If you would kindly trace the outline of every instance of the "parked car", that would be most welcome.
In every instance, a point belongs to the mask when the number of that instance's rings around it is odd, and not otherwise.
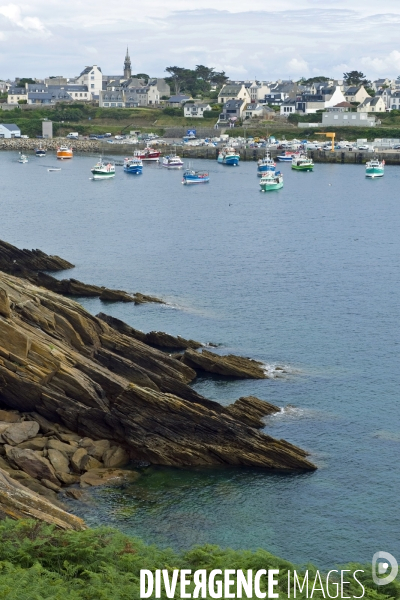
[[[394,146],[393,145],[393,149],[399,150],[400,149],[400,145],[398,144]]]
[[[97,135],[93,134],[90,134],[89,137],[89,139],[97,139]]]
[[[122,135],[115,135],[115,140],[120,140],[124,139],[124,136]]]
[[[105,132],[104,137],[112,137],[112,134],[110,133],[106,133]]]
[[[20,137],[24,139],[29,139],[29,136],[27,135],[21,135]]]
[[[356,147],[358,148],[356,149],[361,150],[368,150],[370,149],[368,145],[361,145]],[[400,146],[397,147],[400,148]]]
[[[68,133],[66,137],[70,139],[78,139],[79,137],[79,133],[77,132],[72,132]]]

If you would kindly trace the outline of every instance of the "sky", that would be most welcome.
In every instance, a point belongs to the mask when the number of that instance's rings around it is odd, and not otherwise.
[[[199,63],[224,71],[233,79],[259,79],[268,80],[319,76],[341,78],[344,72],[355,69],[363,71],[370,80],[379,77],[397,77],[400,73],[400,0],[274,0],[240,0],[147,0],[140,2],[132,0],[119,0],[114,4],[108,0],[39,0],[17,3],[0,0],[0,79],[19,77],[43,78],[51,75],[77,76],[85,66],[97,64],[104,74],[117,75],[122,73],[126,46],[129,46],[133,73],[146,73],[152,76],[165,77],[165,66],[178,66],[192,68]]]

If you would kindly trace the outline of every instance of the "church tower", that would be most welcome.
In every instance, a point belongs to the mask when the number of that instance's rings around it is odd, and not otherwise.
[[[124,64],[124,79],[130,79],[131,77],[131,62],[129,54],[128,47],[127,48]]]

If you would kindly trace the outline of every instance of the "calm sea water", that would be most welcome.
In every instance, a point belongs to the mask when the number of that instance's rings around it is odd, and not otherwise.
[[[375,551],[384,550],[400,556],[400,513],[399,330],[400,286],[400,167],[387,167],[383,180],[366,180],[362,165],[316,165],[314,173],[292,172],[284,163],[285,187],[278,192],[259,193],[255,163],[243,163],[235,169],[211,161],[193,161],[196,167],[210,169],[211,184],[192,188],[181,185],[181,172],[170,172],[155,165],[145,165],[143,176],[125,175],[119,167],[115,180],[96,182],[89,179],[95,157],[78,157],[60,164],[62,171],[49,173],[46,168],[57,164],[53,156],[18,165],[16,153],[1,153],[0,170],[3,187],[0,238],[24,248],[39,248],[72,261],[77,268],[60,276],[72,276],[86,282],[162,296],[170,305],[105,305],[96,299],[81,302],[91,312],[105,311],[144,331],[157,330],[222,344],[221,351],[239,353],[272,364],[286,365],[290,373],[284,378],[254,382],[203,378],[194,383],[197,391],[224,404],[251,393],[286,408],[266,423],[266,432],[306,448],[319,468],[314,474],[282,476],[249,469],[192,470],[148,468],[138,483],[123,490],[97,490],[91,503],[75,508],[90,524],[107,523],[152,542],[182,548],[208,542],[236,548],[265,548],[295,562],[311,561],[326,567],[352,560],[369,561]]]

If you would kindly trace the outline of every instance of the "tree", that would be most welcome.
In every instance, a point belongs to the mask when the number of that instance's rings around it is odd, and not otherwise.
[[[316,76],[318,77],[314,77],[307,79],[303,77],[297,82],[297,83],[301,85],[310,85],[314,83],[321,82],[326,82],[330,80],[331,78],[324,76]]]
[[[220,72],[216,72],[214,68],[207,67],[203,65],[197,65],[194,70],[175,66],[164,69],[171,75],[165,79],[173,88],[176,95],[185,91],[193,96],[201,95],[200,96],[209,95],[212,85],[222,86],[228,79],[224,71]]]
[[[175,66],[165,68],[166,72],[170,73],[170,77],[165,78],[166,82],[174,87],[175,94],[178,95],[183,87],[187,82],[188,76],[188,71],[187,69]]]
[[[352,72],[345,73],[343,74],[344,80],[347,85],[352,85],[357,86],[362,85],[370,87],[371,83],[361,71],[350,71]]]
[[[31,84],[35,84],[36,82],[34,79],[30,78],[20,78],[18,82],[18,87],[25,87],[25,85],[26,83]]]
[[[133,78],[142,79],[147,81],[151,78],[150,77],[148,74],[142,73],[140,73],[138,74],[130,76]]]

